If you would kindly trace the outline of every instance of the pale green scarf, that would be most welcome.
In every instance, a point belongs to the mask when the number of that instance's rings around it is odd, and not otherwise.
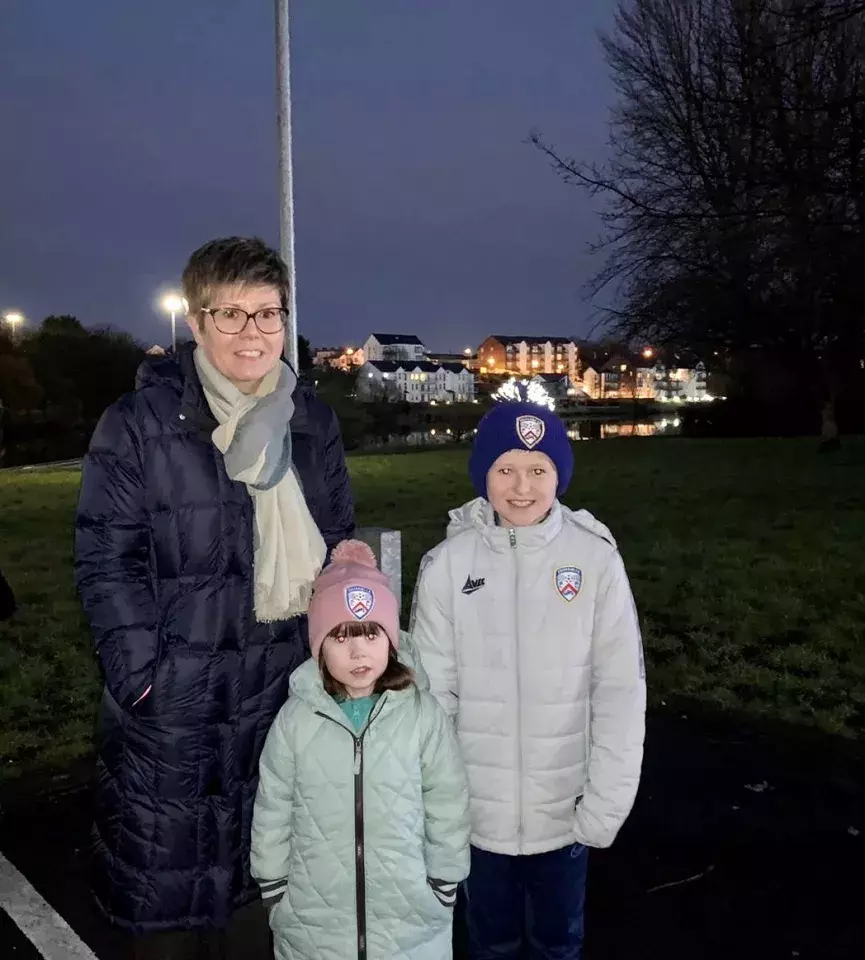
[[[291,461],[290,421],[294,410],[292,396],[297,380],[292,370],[281,361],[265,378],[253,394],[244,394],[216,369],[200,347],[194,353],[195,364],[210,409],[219,425],[212,434],[213,442],[223,455],[228,476],[233,480],[245,483],[252,499],[254,512],[254,607],[257,620],[264,622],[284,620],[306,612],[312,592],[312,584],[322,568],[326,553],[325,543],[310,513]]]

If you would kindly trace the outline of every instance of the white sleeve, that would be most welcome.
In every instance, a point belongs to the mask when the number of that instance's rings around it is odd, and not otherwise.
[[[629,582],[621,556],[616,552],[602,575],[595,611],[592,642],[591,708],[588,775],[585,792],[576,809],[576,840],[590,847],[609,847],[633,807],[640,779],[645,729],[646,688],[642,642],[637,614]]]
[[[458,706],[458,682],[454,627],[452,617],[451,589],[445,552],[437,548],[426,555],[421,562],[412,607],[410,631],[412,642],[419,654],[429,678],[431,692],[450,718],[455,718]]]

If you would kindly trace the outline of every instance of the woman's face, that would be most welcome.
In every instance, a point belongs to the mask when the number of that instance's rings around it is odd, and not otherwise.
[[[286,329],[282,325],[277,332],[262,334],[253,320],[249,320],[241,332],[234,334],[220,332],[210,314],[203,312],[197,316],[188,316],[187,321],[197,343],[217,370],[244,393],[253,393],[265,376],[281,361]],[[265,309],[280,309],[282,305],[279,290],[275,287],[237,284],[214,286],[209,302],[205,305],[211,310],[241,310],[250,315]]]

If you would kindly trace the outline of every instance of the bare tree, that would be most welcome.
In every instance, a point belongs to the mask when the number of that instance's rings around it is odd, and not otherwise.
[[[592,294],[613,293],[615,306],[606,308],[617,335],[703,349],[714,345],[740,351],[757,345],[785,358],[820,403],[827,435],[833,431],[836,386],[861,347],[865,300],[862,282],[865,167],[865,11],[862,4],[833,0],[633,0],[620,5],[612,33],[601,39],[619,98],[612,117],[611,160],[602,168],[565,157],[538,135],[532,138],[565,179],[605,198],[604,235],[594,249],[606,254],[605,265],[589,285]]]

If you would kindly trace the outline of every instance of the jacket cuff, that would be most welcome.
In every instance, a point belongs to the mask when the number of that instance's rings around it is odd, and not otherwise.
[[[575,815],[574,826],[574,839],[584,846],[599,849],[604,849],[611,846],[618,831],[618,825],[612,829],[597,828],[597,818],[586,817],[584,812],[578,807]],[[596,826],[593,830],[591,820],[595,821]]]
[[[428,878],[428,883],[433,893],[442,905],[451,908],[455,906],[458,887],[458,883],[440,880],[432,878]]]
[[[266,909],[270,909],[280,901],[286,892],[288,881],[286,877],[281,879],[270,881],[262,881],[259,883],[263,903]]]

